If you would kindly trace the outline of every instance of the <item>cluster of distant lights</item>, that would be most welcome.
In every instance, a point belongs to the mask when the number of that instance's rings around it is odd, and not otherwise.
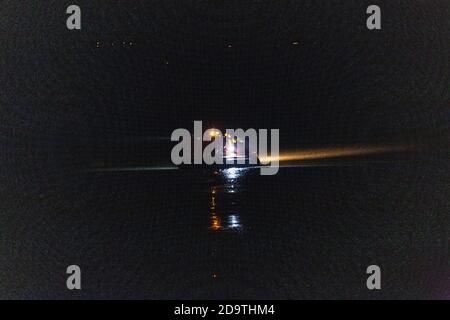
[[[134,45],[135,44],[131,41],[118,41],[106,42],[96,41],[96,48],[113,47],[130,47]]]
[[[103,42],[98,40],[96,42],[96,48],[113,47],[130,47],[134,45],[135,44],[131,41],[118,41],[106,42],[108,41]],[[291,43],[291,44],[295,46],[300,44],[299,42],[295,41]],[[226,48],[232,48],[233,46],[232,44],[228,44],[227,46],[226,44]]]
[[[108,42],[106,41],[104,42],[97,40],[95,46],[97,49],[111,47],[116,48],[120,48],[131,47],[135,46],[134,42],[130,41],[116,41]],[[295,41],[291,43],[293,46],[299,45],[299,42]],[[227,46],[226,44],[226,48],[232,48],[233,46],[232,44],[228,44]],[[162,62],[164,63],[162,64],[169,65],[169,61],[166,60]]]

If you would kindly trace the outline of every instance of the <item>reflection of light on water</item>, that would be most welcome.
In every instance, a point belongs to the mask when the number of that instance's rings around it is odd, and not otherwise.
[[[219,216],[214,213],[211,216],[211,221],[210,226],[209,228],[214,231],[230,229],[238,230],[243,228],[238,214],[231,214],[227,217],[227,221],[226,225],[222,226]]]
[[[237,179],[242,176],[242,175],[245,170],[245,168],[226,168],[228,169],[224,169],[221,171],[224,176],[226,179],[231,180]]]
[[[232,214],[228,216],[228,228],[231,229],[240,229],[242,226],[240,222],[240,219],[238,215],[236,214]]]
[[[236,192],[235,187],[233,184],[229,184],[231,185],[226,185],[226,192],[229,193],[234,193]]]
[[[210,190],[210,218],[209,229],[215,231],[220,231],[232,230],[235,232],[244,229],[239,215],[234,206],[231,214],[224,214],[230,209],[229,206],[236,204],[236,197],[239,192],[240,194],[240,184],[239,179],[244,175],[248,168],[229,168],[220,170],[220,173],[225,179],[224,183],[220,185],[212,186]],[[232,195],[225,196],[226,194],[234,194]],[[221,199],[222,195],[224,199]]]
[[[217,215],[212,215],[211,219],[211,223],[210,228],[213,230],[219,230],[221,227],[220,221]]]

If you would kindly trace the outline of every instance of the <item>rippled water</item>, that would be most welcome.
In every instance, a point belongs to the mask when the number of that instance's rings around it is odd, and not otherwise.
[[[81,173],[47,176],[47,186],[36,173],[21,177],[23,184],[14,184],[3,204],[7,209],[2,214],[1,296],[6,297],[55,297],[196,298],[448,298],[449,282],[449,167],[443,163],[393,163],[338,167],[282,168],[277,176],[260,176],[258,170],[230,169],[206,172],[175,170],[170,171]],[[70,264],[80,264],[83,276],[83,290],[75,293],[65,290],[65,268]],[[383,271],[381,292],[370,292],[365,288],[366,267],[371,264],[379,264]]]

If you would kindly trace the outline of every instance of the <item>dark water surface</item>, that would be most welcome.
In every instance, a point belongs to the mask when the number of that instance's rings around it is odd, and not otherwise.
[[[259,298],[449,298],[449,203],[450,167],[445,162],[428,163],[388,163],[333,167],[282,168],[277,176],[260,176],[258,170],[229,169],[218,172],[186,171],[89,172],[41,176],[31,173],[9,180],[9,197],[2,200],[6,212],[2,212],[2,221],[0,269],[2,298],[55,298]],[[79,264],[82,270],[82,291],[70,292],[65,287],[65,268],[71,264]],[[366,267],[377,263],[382,269],[382,289],[379,293],[366,290]]]

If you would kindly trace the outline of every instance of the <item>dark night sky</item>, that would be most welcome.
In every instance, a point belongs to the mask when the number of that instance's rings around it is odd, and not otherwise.
[[[371,1],[295,1],[77,1],[82,10],[82,31],[67,31],[65,25],[67,1],[36,2],[31,6],[10,1],[1,6],[7,17],[1,19],[2,51],[3,108],[1,125],[3,133],[18,139],[48,141],[46,145],[61,143],[67,146],[77,145],[97,147],[107,142],[113,145],[121,139],[132,143],[157,137],[168,137],[175,128],[184,127],[191,129],[193,119],[223,128],[281,128],[281,148],[399,140],[440,139],[448,135],[450,91],[450,34],[449,1],[379,1],[382,11],[382,31],[368,31],[365,25],[365,10]],[[91,148],[80,152],[88,155]]]

